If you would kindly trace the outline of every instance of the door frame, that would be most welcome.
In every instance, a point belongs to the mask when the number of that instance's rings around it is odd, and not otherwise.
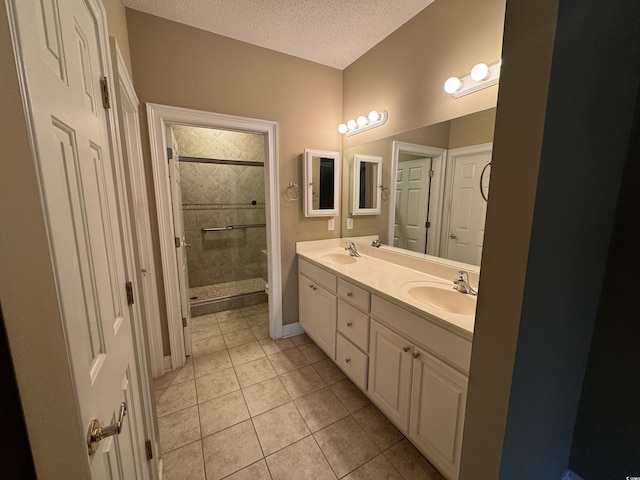
[[[172,220],[170,190],[166,154],[168,145],[165,132],[166,126],[179,125],[207,128],[211,128],[266,135],[267,143],[267,156],[265,160],[265,193],[267,233],[270,335],[274,338],[282,338],[282,297],[279,195],[277,122],[249,118],[190,109],[151,103],[147,103],[147,113],[150,141],[150,145],[159,233],[171,355],[171,368],[179,368],[185,364],[184,334],[180,313],[179,288],[177,275],[172,273],[176,271],[176,261]]]
[[[391,176],[390,188],[394,189],[389,199],[389,209],[388,240],[393,247],[396,201],[395,188],[397,181],[397,173],[398,161],[400,153],[405,153],[432,158],[432,169],[434,173],[432,178],[430,196],[429,194],[430,209],[429,207],[431,227],[427,231],[427,244],[433,246],[433,251],[430,247],[430,252],[438,252],[440,247],[440,233],[442,222],[443,199],[444,183],[444,172],[447,159],[447,150],[440,148],[404,142],[392,141]]]
[[[442,214],[442,229],[439,237],[441,246],[438,257],[447,258],[448,250],[447,236],[449,233],[449,223],[451,219],[451,207],[453,191],[453,173],[455,170],[455,164],[458,158],[486,153],[492,154],[493,146],[493,141],[488,143],[473,145],[449,150],[447,154],[446,165],[444,193],[444,206]]]
[[[121,139],[122,153],[128,179],[129,195],[129,207],[133,222],[134,245],[137,252],[137,277],[141,295],[142,310],[146,329],[151,373],[152,379],[164,375],[162,336],[161,327],[159,322],[160,314],[150,223],[148,192],[146,187],[144,161],[142,152],[139,110],[139,101],[125,63],[114,37],[110,37],[114,75],[114,91],[119,111],[119,132]]]

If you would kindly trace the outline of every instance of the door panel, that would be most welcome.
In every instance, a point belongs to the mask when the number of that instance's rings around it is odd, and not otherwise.
[[[178,145],[172,131],[171,127],[167,127],[167,138],[172,150],[169,160],[170,187],[171,193],[174,234],[176,241],[176,263],[177,273],[180,292],[180,304],[183,324],[185,355],[191,355],[190,316],[190,301],[187,263],[187,255],[186,251],[187,245],[184,225],[179,162],[179,154]]]
[[[452,174],[450,196],[450,211],[448,229],[445,229],[446,239],[446,258],[470,264],[479,265],[481,260],[487,204],[482,197],[480,191],[480,175],[483,168],[491,159],[491,151],[484,149],[476,153],[469,153],[457,156],[453,150],[451,156]],[[488,190],[489,176],[487,171],[484,176],[485,194]]]
[[[427,233],[427,221],[429,202],[429,174],[431,167],[431,157],[422,159],[402,161],[398,163],[396,186],[396,204],[394,238],[394,246],[418,252],[425,253]]]
[[[91,456],[87,450],[87,468],[92,478],[150,478],[144,455],[144,435],[139,425],[140,387],[134,353],[132,327],[135,310],[127,303],[126,284],[130,277],[129,241],[120,221],[127,218],[120,186],[121,172],[114,153],[111,132],[114,127],[112,113],[102,108],[100,80],[109,75],[105,23],[102,6],[95,0],[14,0],[7,3],[15,23],[16,46],[25,89],[34,151],[61,313],[74,381],[82,430],[86,431],[94,418],[107,427],[118,414],[121,402],[127,402],[130,412],[123,421],[132,434],[109,438],[98,443],[97,451]],[[85,436],[78,441],[86,444]]]

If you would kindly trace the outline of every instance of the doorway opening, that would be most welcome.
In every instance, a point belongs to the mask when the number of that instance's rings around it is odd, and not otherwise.
[[[267,303],[267,252],[265,186],[265,135],[216,129],[177,125],[172,128],[177,143],[180,174],[180,193],[186,245],[189,303],[192,317],[258,304]]]
[[[189,352],[190,332],[189,312],[200,315],[235,307],[232,302],[265,302],[268,283],[269,335],[273,338],[282,338],[282,310],[277,148],[277,124],[273,122],[147,103],[157,213],[159,226],[163,275],[171,353],[170,368],[175,369],[184,365]],[[231,148],[222,138],[236,137],[254,145],[249,149]],[[183,178],[195,188],[186,189],[185,195],[172,195],[176,189],[170,188]],[[194,137],[212,135],[218,139],[197,147]],[[194,291],[189,290],[188,270],[195,272],[191,287],[202,287]],[[212,298],[202,298],[209,293],[223,294]],[[182,136],[182,145],[171,138]],[[168,148],[176,150],[178,154],[172,156]],[[178,216],[185,219],[173,223]]]

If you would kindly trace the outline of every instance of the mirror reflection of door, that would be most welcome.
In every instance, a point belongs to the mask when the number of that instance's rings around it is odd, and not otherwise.
[[[482,253],[487,202],[482,198],[480,187],[480,176],[485,165],[491,161],[491,146],[480,145],[475,147],[468,147],[449,151],[450,178],[447,183],[450,187],[449,194],[450,202],[444,202],[450,205],[450,211],[444,216],[449,219],[447,228],[442,230],[447,239],[442,239],[446,249],[443,256],[449,259],[475,265],[480,265]],[[488,192],[490,169],[487,169],[482,179],[485,196]]]
[[[427,253],[427,235],[429,212],[430,186],[431,180],[430,172],[432,167],[432,158],[428,157],[422,158],[418,156],[401,152],[398,159],[396,183],[395,217],[393,246],[423,253]]]
[[[364,161],[360,163],[359,181],[360,185],[358,203],[360,209],[374,209],[378,207],[377,202],[377,184],[378,175],[377,171],[378,167],[377,163],[366,162]]]

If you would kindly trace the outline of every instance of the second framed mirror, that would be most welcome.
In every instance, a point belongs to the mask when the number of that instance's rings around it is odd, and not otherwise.
[[[354,154],[351,193],[351,215],[379,215],[381,212],[381,191],[382,167],[382,157],[358,154]]]

